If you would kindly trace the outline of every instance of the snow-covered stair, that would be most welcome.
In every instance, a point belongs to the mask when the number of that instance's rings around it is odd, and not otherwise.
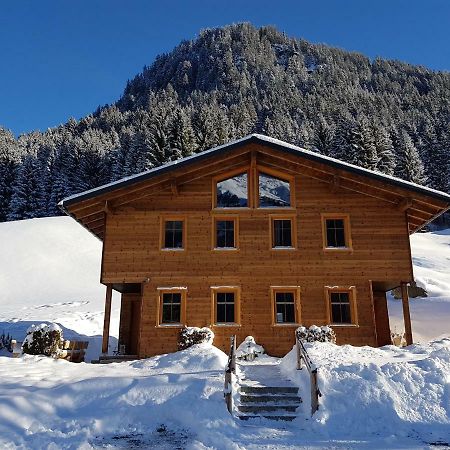
[[[297,410],[302,402],[298,388],[289,380],[282,376],[279,367],[279,359],[266,357],[263,356],[254,362],[239,362],[238,366],[241,380],[238,394],[238,398],[235,404],[236,414],[238,418],[244,420],[262,418],[276,420],[293,421],[297,416]]]

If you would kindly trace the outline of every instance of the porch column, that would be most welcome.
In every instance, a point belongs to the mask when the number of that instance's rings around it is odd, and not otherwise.
[[[111,311],[112,291],[112,285],[107,283],[106,290],[105,304],[104,319],[103,336],[102,341],[102,353],[107,355],[108,349],[109,338],[110,324]]]
[[[402,299],[403,313],[405,332],[405,337],[407,345],[411,345],[413,343],[411,322],[409,304],[408,287],[408,283],[404,282],[401,282],[401,289]]]

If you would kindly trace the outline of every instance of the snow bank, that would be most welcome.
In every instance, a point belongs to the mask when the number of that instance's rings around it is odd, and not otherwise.
[[[323,395],[319,412],[313,417],[310,431],[334,439],[348,439],[350,434],[356,440],[370,440],[381,437],[386,441],[381,447],[389,448],[396,439],[404,442],[411,439],[424,443],[450,443],[450,339],[444,339],[425,346],[415,345],[402,349],[392,346],[388,346],[377,349],[369,347],[338,346],[328,343],[306,344],[312,359],[318,368],[319,380],[319,387]],[[295,371],[296,363],[295,351],[293,349],[283,360],[281,364],[282,372],[292,375],[303,392],[308,392],[308,376],[306,370]],[[305,401],[309,401],[309,396],[305,396]]]

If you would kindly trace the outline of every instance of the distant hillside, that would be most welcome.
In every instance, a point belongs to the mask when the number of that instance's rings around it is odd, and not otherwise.
[[[183,42],[171,52],[160,56],[126,85],[123,95],[116,104],[99,108],[96,112],[78,121],[74,120],[44,133],[31,133],[16,140],[7,130],[0,129],[0,221],[60,214],[55,204],[63,197],[164,163],[254,132],[262,133],[369,168],[450,192],[450,74],[394,61],[379,59],[371,60],[363,55],[291,38],[271,27],[256,28],[247,23],[201,31],[197,39]]]

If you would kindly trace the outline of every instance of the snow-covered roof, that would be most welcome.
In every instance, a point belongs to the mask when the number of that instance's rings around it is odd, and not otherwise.
[[[90,199],[102,194],[140,182],[144,181],[181,167],[198,162],[211,156],[222,153],[249,143],[256,143],[268,145],[281,151],[299,156],[309,160],[329,165],[333,167],[381,181],[391,185],[398,186],[411,191],[417,192],[442,201],[450,202],[450,195],[446,193],[410,182],[398,178],[350,164],[337,159],[319,154],[288,143],[274,138],[259,134],[251,134],[245,137],[181,159],[177,160],[138,174],[126,177],[111,183],[67,197],[58,204],[66,212],[65,208],[77,202]]]

